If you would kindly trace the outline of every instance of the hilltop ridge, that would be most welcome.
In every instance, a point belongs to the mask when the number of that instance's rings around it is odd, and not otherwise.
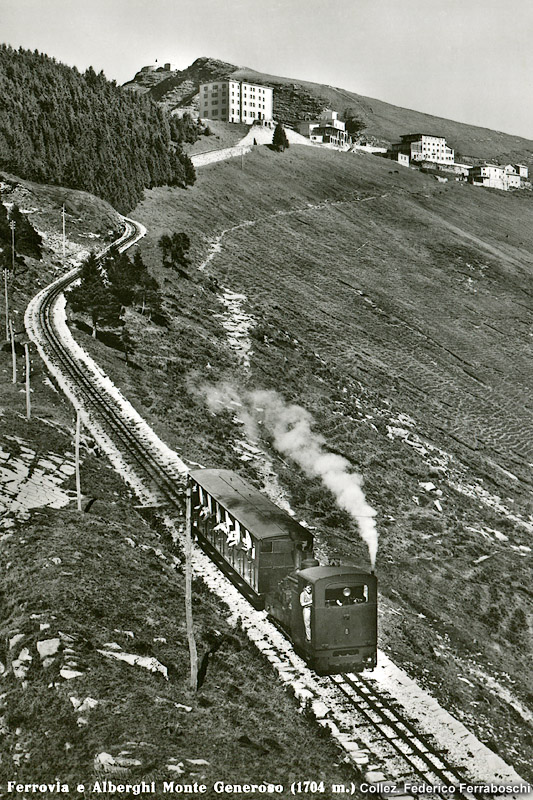
[[[312,118],[328,107],[338,111],[342,117],[347,111],[363,121],[363,134],[374,142],[386,145],[398,140],[400,135],[411,132],[435,132],[445,137],[455,150],[458,159],[481,160],[533,164],[533,140],[507,133],[464,123],[401,107],[334,86],[278,76],[202,56],[184,70],[167,70],[163,68],[144,67],[124,86],[128,89],[147,94],[171,111],[187,111],[198,114],[198,87],[201,82],[231,77],[271,85],[274,89],[274,116],[285,124],[294,125],[307,118]]]

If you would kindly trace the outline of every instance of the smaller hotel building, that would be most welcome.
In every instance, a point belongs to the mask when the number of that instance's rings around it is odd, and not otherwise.
[[[350,138],[345,128],[345,123],[338,119],[338,112],[327,109],[320,114],[317,120],[311,121],[306,121],[299,124],[299,132],[303,135],[315,142],[331,144],[340,147],[346,146],[349,142]]]
[[[396,144],[392,144],[391,151],[391,157],[396,160],[398,158],[398,154],[407,155],[411,162],[424,161],[450,165],[454,163],[454,150],[447,146],[446,138],[438,136],[418,133],[401,136],[401,142]]]
[[[226,122],[252,124],[257,121],[271,121],[273,116],[273,88],[230,79],[199,84],[199,117]]]
[[[507,191],[508,189],[520,188],[522,179],[526,180],[528,176],[528,170],[526,166],[522,165],[514,165],[510,164],[503,166],[487,163],[483,165],[477,165],[472,167],[469,179],[472,184],[476,186],[483,186]]]

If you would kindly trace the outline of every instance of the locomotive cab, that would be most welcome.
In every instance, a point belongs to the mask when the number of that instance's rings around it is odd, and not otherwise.
[[[377,641],[377,579],[374,575],[354,567],[328,567],[316,566],[299,570],[289,578],[292,595],[290,606],[291,619],[290,628],[295,647],[308,662],[310,667],[319,673],[338,673],[371,669],[376,665]]]

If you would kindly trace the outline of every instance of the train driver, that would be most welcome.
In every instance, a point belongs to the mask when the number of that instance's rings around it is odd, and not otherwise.
[[[300,604],[302,608],[302,613],[306,640],[311,641],[311,620],[312,596],[312,587],[309,583],[300,594]]]

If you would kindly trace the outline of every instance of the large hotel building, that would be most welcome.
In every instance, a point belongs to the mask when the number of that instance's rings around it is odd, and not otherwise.
[[[252,124],[258,120],[271,120],[273,115],[273,88],[234,80],[228,79],[200,84],[199,95],[199,117],[227,122]]]

